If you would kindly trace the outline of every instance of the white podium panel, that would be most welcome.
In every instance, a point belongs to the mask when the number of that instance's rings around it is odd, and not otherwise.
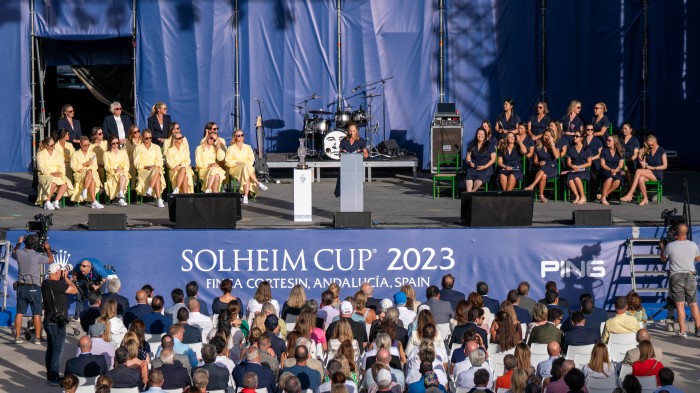
[[[312,169],[294,169],[294,221],[307,222],[312,221],[312,188],[313,178]]]
[[[340,186],[341,198],[340,212],[360,212],[364,211],[363,206],[363,197],[364,175],[363,158],[362,154],[349,153],[341,154],[340,177]]]

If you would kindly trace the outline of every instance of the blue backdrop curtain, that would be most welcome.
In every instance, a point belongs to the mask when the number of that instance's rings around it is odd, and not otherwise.
[[[137,121],[142,128],[156,100],[167,102],[173,119],[181,123],[189,140],[197,142],[207,120],[219,122],[228,140],[234,124],[234,0],[141,0],[137,2]],[[259,111],[253,97],[264,101],[263,113],[268,131],[265,151],[292,151],[297,147],[302,118],[291,105],[314,93],[324,97],[311,103],[313,109],[325,108],[337,96],[336,0],[240,0],[241,124],[250,137]],[[374,143],[391,137],[423,159],[422,167],[428,167],[429,124],[438,98],[438,1],[358,0],[342,2],[342,96],[349,96],[354,86],[392,76],[373,103],[374,121],[384,125]],[[547,94],[552,116],[560,119],[571,99],[582,100],[584,119],[590,120],[594,102],[604,101],[616,130],[626,120],[639,130],[642,116],[642,0],[547,1]],[[465,143],[471,139],[481,119],[495,120],[506,96],[516,100],[516,113],[527,120],[540,93],[539,1],[489,0],[446,0],[446,100],[456,102],[465,122]],[[697,167],[692,143],[684,143],[689,130],[695,129],[692,114],[700,94],[698,50],[699,27],[691,22],[700,14],[699,2],[649,0],[649,129],[656,132],[664,148],[677,150],[685,167]],[[4,40],[0,53],[5,61],[1,76],[3,109],[0,116],[5,142],[20,147],[0,156],[0,171],[27,170],[30,163],[30,81],[29,0],[0,1],[0,31]],[[131,36],[131,0],[88,2],[80,0],[36,0],[36,35],[49,40],[80,42]],[[368,102],[357,97],[349,102],[356,108]],[[386,101],[386,119],[381,116]]]

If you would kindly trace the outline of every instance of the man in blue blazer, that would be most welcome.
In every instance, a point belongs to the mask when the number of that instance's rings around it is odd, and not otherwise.
[[[450,274],[448,274],[444,276],[443,275],[441,284],[442,288],[440,292],[440,298],[441,300],[450,302],[452,306],[456,311],[457,305],[461,300],[465,300],[465,294],[461,292],[452,289],[454,284],[454,277]]]
[[[495,315],[499,311],[500,305],[499,300],[489,297],[488,298],[489,289],[488,284],[483,281],[478,281],[476,288],[478,294],[482,296],[483,303],[485,307],[489,309],[491,313]]]
[[[267,388],[268,393],[273,393],[277,392],[277,389],[273,372],[271,369],[260,364],[260,353],[258,347],[249,347],[245,353],[245,361],[242,362],[234,368],[232,375],[237,388],[242,388],[245,373],[252,372],[258,376],[258,388]]]
[[[161,313],[164,306],[164,298],[159,295],[154,296],[151,304],[152,312],[148,314],[142,315],[140,319],[144,322],[146,333],[153,334],[162,334],[167,332],[172,323],[172,317]]]
[[[569,346],[583,346],[597,343],[600,339],[600,331],[597,329],[588,329],[585,327],[586,323],[583,312],[579,311],[576,311],[571,314],[570,320],[573,326],[564,334],[562,349],[563,349],[565,353]]]
[[[518,291],[514,289],[508,292],[507,299],[513,306],[515,312],[519,322],[522,323],[529,323],[533,321],[528,311],[520,306],[520,295]]]
[[[120,143],[125,143],[128,137],[129,128],[133,125],[132,121],[128,115],[123,114],[123,109],[121,104],[116,101],[110,104],[110,110],[111,114],[104,117],[102,128],[105,139],[109,139],[110,136],[115,135],[120,139]]]
[[[64,371],[64,375],[72,374],[81,377],[89,378],[105,374],[108,370],[108,368],[104,355],[94,355],[91,353],[92,347],[92,339],[88,336],[83,336],[79,341],[80,354],[77,357],[67,360]]]

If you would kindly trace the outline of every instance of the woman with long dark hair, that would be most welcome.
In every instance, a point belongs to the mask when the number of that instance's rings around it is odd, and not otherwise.
[[[531,185],[525,188],[527,190],[533,190],[537,185],[539,189],[540,202],[545,203],[548,201],[544,194],[544,190],[548,179],[559,176],[557,165],[557,160],[560,156],[559,150],[556,147],[552,132],[548,129],[543,134],[543,136],[538,143],[535,150],[535,157],[534,164],[535,168],[539,168]]]
[[[600,196],[600,200],[603,205],[608,205],[607,196],[619,187],[624,180],[624,151],[621,146],[617,135],[610,135],[606,137],[606,146],[601,152],[599,177],[603,182]]]
[[[590,152],[583,144],[583,137],[580,131],[574,132],[574,143],[569,147],[566,161],[566,165],[569,170],[567,174],[567,183],[572,194],[576,198],[571,202],[574,204],[586,204],[586,196],[583,181],[590,181],[590,175],[588,169],[592,163]]]
[[[505,137],[506,133],[509,131],[515,131],[517,124],[521,122],[520,118],[514,111],[515,102],[512,98],[507,98],[503,104],[503,111],[497,118],[495,125],[496,133],[498,141],[499,140]]]
[[[623,145],[625,152],[625,179],[630,185],[632,182],[632,177],[637,167],[637,161],[639,157],[640,147],[639,140],[633,136],[634,131],[630,122],[625,122],[622,127],[622,133],[621,144]]]
[[[467,148],[466,162],[467,166],[466,179],[466,192],[476,192],[484,183],[488,183],[493,173],[493,165],[496,160],[496,155],[495,148],[486,138],[486,131],[482,128],[478,128],[474,138]]]
[[[499,146],[498,165],[500,169],[498,180],[502,190],[506,191],[510,191],[514,189],[517,181],[522,179],[523,175],[523,161],[522,157],[527,154],[527,148],[523,142],[516,138],[513,132],[509,132],[506,137],[499,142]]]
[[[127,184],[130,178],[129,171],[130,167],[128,154],[124,149],[120,149],[118,136],[112,134],[108,139],[109,150],[104,155],[104,161],[106,177],[105,187],[105,192],[110,200],[117,198],[119,206],[126,206],[125,196]]]

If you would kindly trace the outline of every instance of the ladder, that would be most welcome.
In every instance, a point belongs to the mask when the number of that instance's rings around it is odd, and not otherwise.
[[[665,263],[661,261],[661,256],[657,253],[649,253],[649,249],[654,248],[659,244],[660,239],[656,238],[629,238],[627,241],[628,245],[630,272],[632,289],[642,296],[652,296],[656,294],[668,293],[668,288],[660,286],[660,283],[650,283],[646,279],[644,283],[638,283],[638,279],[643,278],[668,278],[668,270],[664,270]],[[646,253],[636,251],[634,247],[647,247]],[[650,285],[659,285],[654,288]]]
[[[9,264],[12,246],[10,241],[4,240],[0,242],[0,281],[2,281],[2,295],[3,299],[2,304],[2,311],[5,311],[7,306],[8,290],[8,278]]]

